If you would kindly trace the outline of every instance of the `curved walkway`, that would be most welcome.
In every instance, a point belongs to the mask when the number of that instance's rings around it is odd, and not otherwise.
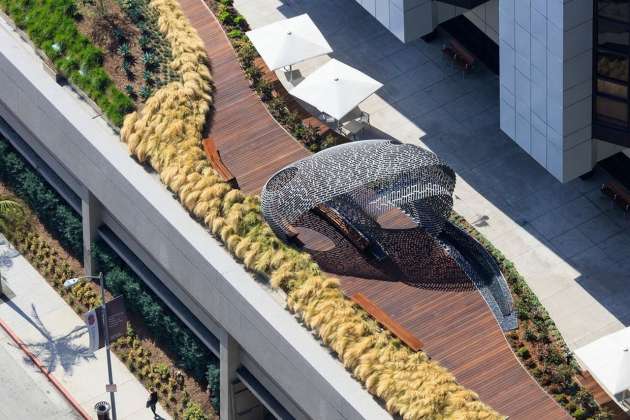
[[[567,414],[531,377],[516,358],[486,303],[476,290],[448,291],[417,287],[397,281],[334,275],[341,279],[343,289],[348,296],[360,291],[425,343],[424,349],[429,355],[451,371],[462,385],[478,393],[483,401],[512,419],[553,419],[570,418]],[[180,0],[183,10],[205,43],[211,63],[215,86],[215,107],[210,133],[216,144],[226,165],[235,176],[242,190],[249,193],[258,193],[271,175],[288,164],[310,153],[296,141],[273,119],[255,93],[251,90],[229,41],[214,16],[201,0]]]
[[[223,161],[228,168],[236,177],[240,188],[247,193],[258,193],[266,181],[279,169],[310,153],[280,126],[270,114],[255,92],[250,89],[249,81],[245,78],[234,51],[221,26],[205,4],[200,0],[180,0],[182,9],[205,43],[210,62],[215,88],[213,95],[214,108],[208,136],[214,140]]]

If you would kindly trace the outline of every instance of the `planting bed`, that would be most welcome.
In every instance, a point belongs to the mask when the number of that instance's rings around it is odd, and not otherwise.
[[[88,95],[101,109],[107,118],[115,125],[120,126],[125,115],[134,109],[134,103],[126,94],[119,90],[103,67],[103,52],[92,44],[89,39],[79,32],[77,22],[82,17],[74,0],[37,1],[23,0],[0,0],[0,7],[14,22],[18,27],[26,32],[35,46],[43,51],[56,69],[60,73]]]
[[[95,247],[95,256],[106,276],[107,298],[120,294],[125,297],[130,323],[129,334],[113,343],[114,351],[147,387],[156,386],[160,388],[160,400],[165,408],[176,418],[184,418],[185,411],[202,412],[202,416],[188,418],[198,420],[216,418],[214,406],[218,408],[218,362],[170,312],[159,304],[157,299],[139,279],[103,243]],[[0,197],[13,199],[21,203],[26,210],[28,223],[19,229],[3,232],[16,247],[79,315],[100,304],[100,290],[95,283],[83,282],[69,291],[62,286],[64,280],[80,275],[85,271],[76,257],[82,247],[81,221],[43,179],[36,175],[26,162],[0,137]],[[209,370],[214,374],[209,385],[206,377]],[[162,381],[168,386],[156,385]]]
[[[552,396],[576,419],[603,419],[610,418],[610,414],[598,406],[593,396],[575,380],[580,371],[579,367],[547,312],[512,263],[464,218],[454,213],[451,218],[452,222],[459,226],[480,242],[499,264],[500,268],[510,287],[518,315],[518,328],[507,334],[507,338],[516,354],[532,375],[541,385]]]
[[[79,31],[105,52],[103,59],[103,67],[111,77],[117,88],[123,91],[135,101],[136,106],[140,106],[154,91],[175,78],[174,73],[168,68],[168,63],[171,58],[171,51],[170,47],[159,31],[156,12],[149,6],[148,0],[91,0],[78,3],[81,18],[76,20]]]

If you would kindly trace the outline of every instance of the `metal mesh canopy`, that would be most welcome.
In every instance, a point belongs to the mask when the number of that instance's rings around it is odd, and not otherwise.
[[[387,140],[372,140],[345,144],[328,149],[289,165],[272,176],[262,190],[262,210],[264,218],[279,237],[287,239],[304,234],[309,242],[307,249],[323,270],[343,275],[407,282],[417,287],[445,290],[468,290],[475,286],[488,304],[502,328],[507,331],[516,327],[516,317],[509,289],[496,263],[480,244],[448,221],[452,207],[455,182],[455,173],[431,152],[415,146]]]
[[[345,144],[330,148],[296,162],[277,172],[264,186],[262,194],[262,211],[266,220],[278,236],[286,238],[291,229],[291,225],[305,213],[322,203],[349,201],[358,209],[370,216],[374,220],[395,207],[401,210],[428,233],[434,236],[439,235],[450,212],[453,204],[452,195],[455,184],[455,173],[431,152],[415,146],[387,140],[370,140]]]

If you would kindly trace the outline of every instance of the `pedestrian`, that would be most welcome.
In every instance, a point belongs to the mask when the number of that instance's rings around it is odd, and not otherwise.
[[[156,405],[158,401],[158,394],[155,388],[151,388],[150,391],[150,396],[146,403],[146,407],[151,409],[152,412],[155,417],[156,413]]]

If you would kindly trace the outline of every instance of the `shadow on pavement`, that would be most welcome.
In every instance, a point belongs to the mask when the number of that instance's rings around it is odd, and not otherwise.
[[[66,374],[72,375],[73,367],[82,360],[89,360],[95,358],[94,354],[89,352],[89,347],[74,342],[87,333],[87,329],[85,325],[81,325],[74,328],[67,333],[59,336],[54,336],[41,320],[34,304],[31,304],[31,316],[27,314],[14,303],[8,300],[7,305],[37,330],[43,337],[43,341],[25,342],[25,344],[42,362],[50,372],[54,372],[60,364]],[[24,359],[25,363],[32,363],[26,356]]]

